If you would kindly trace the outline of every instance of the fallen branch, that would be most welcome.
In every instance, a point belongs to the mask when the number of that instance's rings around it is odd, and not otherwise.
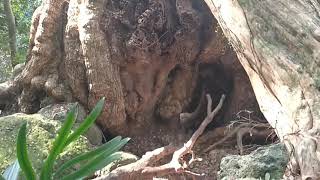
[[[204,152],[206,153],[210,151],[216,147],[217,146],[223,143],[229,139],[230,138],[236,135],[237,137],[237,145],[239,149],[241,156],[243,153],[243,145],[242,140],[244,135],[249,133],[251,137],[252,135],[253,134],[258,135],[262,134],[261,136],[265,135],[264,131],[259,131],[254,128],[270,128],[270,125],[266,123],[253,124],[249,123],[241,123],[241,124],[230,131],[225,137],[211,145],[202,152]],[[271,130],[267,132],[268,134],[268,135],[273,132],[273,129],[269,129]]]
[[[186,170],[189,164],[195,161],[194,154],[192,149],[196,141],[199,137],[204,131],[208,124],[212,121],[214,117],[222,107],[226,95],[222,95],[219,103],[216,108],[212,112],[212,100],[210,95],[206,95],[208,101],[207,108],[207,116],[192,136],[181,148],[171,145],[166,146],[146,153],[141,159],[133,163],[117,168],[107,175],[100,177],[96,178],[96,180],[103,180],[118,179],[125,180],[142,179],[151,178],[157,176],[162,176],[172,174],[178,174],[182,173],[189,174],[193,176],[201,176],[203,175]],[[157,161],[166,156],[172,154],[173,152],[172,160],[168,163],[160,166],[154,167],[150,166],[151,164],[155,164]],[[192,158],[187,162],[183,160],[185,155],[191,154]]]

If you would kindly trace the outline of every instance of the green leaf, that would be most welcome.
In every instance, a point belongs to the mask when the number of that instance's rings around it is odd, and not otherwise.
[[[78,128],[69,136],[65,145],[66,146],[75,140],[88,130],[95,121],[102,111],[104,106],[105,98],[100,99],[94,108],[84,121],[85,122],[82,122]]]
[[[121,142],[121,138],[122,137],[118,136],[116,137],[104,144],[98,148],[89,152],[83,153],[80,155],[66,162],[61,166],[59,168],[56,172],[55,175],[56,177],[60,175],[64,171],[78,163],[82,162],[87,161],[102,153],[107,153],[111,154],[116,151],[114,147],[117,147]]]
[[[26,140],[26,129],[27,123],[25,122],[20,128],[18,133],[17,144],[17,156],[19,164],[21,168],[25,175],[26,179],[31,180],[35,180],[36,178],[36,176],[31,163],[28,156]]]
[[[4,177],[0,175],[0,180],[6,180]]]
[[[40,176],[40,179],[47,180],[53,179],[52,178],[52,173],[54,164],[57,157],[62,151],[65,146],[68,136],[75,121],[76,112],[77,110],[77,106],[74,106],[67,115],[66,119],[64,123],[60,129],[58,135],[55,140],[53,144],[53,146],[50,152],[48,157],[45,162],[43,167],[42,168]]]
[[[81,168],[77,171],[66,176],[61,179],[64,180],[72,180],[82,178],[92,174],[96,171],[100,169],[101,169],[114,161],[115,161],[121,158],[121,153],[115,153],[111,155],[102,153],[104,154],[101,154]]]

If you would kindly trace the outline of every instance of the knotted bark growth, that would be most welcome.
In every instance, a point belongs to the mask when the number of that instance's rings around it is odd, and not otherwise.
[[[29,50],[26,66],[20,75],[15,78],[7,89],[0,89],[0,109],[5,111],[12,108],[26,113],[34,113],[49,102],[54,103],[64,101],[77,101],[90,110],[101,97],[106,97],[106,106],[98,121],[103,130],[112,134],[133,135],[145,132],[152,127],[158,128],[154,121],[160,121],[164,124],[174,124],[179,130],[179,113],[194,110],[192,105],[198,102],[199,90],[199,66],[202,65],[206,71],[214,71],[206,81],[215,91],[210,93],[216,106],[222,93],[226,93],[229,106],[229,116],[241,109],[247,109],[247,104],[255,106],[255,98],[249,86],[249,82],[210,11],[203,1],[185,0],[138,0],[82,1],[72,0],[68,1],[44,0],[39,8],[34,12],[30,36]],[[245,103],[242,107],[237,104],[239,100],[238,96],[229,94],[231,90],[231,85],[239,83],[244,85],[241,91],[246,92],[250,103]],[[221,81],[209,82],[213,79],[219,79]],[[221,74],[226,68],[228,72]],[[233,81],[232,75],[238,79]]]
[[[276,132],[280,139],[287,144],[288,151],[293,153],[292,159],[290,164],[291,176],[299,176],[300,173],[302,179],[319,179],[320,175],[320,149],[319,145],[320,121],[320,93],[319,88],[320,66],[320,56],[319,52],[320,44],[319,37],[320,11],[320,6],[318,1],[308,0],[272,0],[262,1],[250,0],[246,1],[222,0],[205,0],[207,4],[218,21],[228,39],[233,46],[241,63],[245,69],[249,77],[261,109],[267,120],[276,130]]]
[[[104,111],[98,122],[105,131],[113,134],[132,135],[143,133],[153,127],[159,128],[154,119],[169,123],[179,120],[179,114],[188,110],[193,111],[192,104],[197,94],[202,64],[208,73],[210,85],[217,92],[210,95],[214,98],[219,98],[223,92],[227,90],[226,107],[221,109],[229,119],[231,114],[247,108],[250,103],[254,109],[256,97],[264,115],[270,124],[275,128],[280,139],[287,144],[288,150],[293,153],[291,164],[291,176],[301,174],[303,179],[320,177],[319,137],[320,119],[320,57],[318,49],[320,48],[320,9],[319,2],[314,0],[267,0],[263,1],[251,0],[152,0],[114,0],[78,1],[44,0],[42,4],[34,13],[30,36],[30,46],[25,69],[6,88],[0,89],[0,110],[17,107],[16,111],[34,113],[45,103],[44,98],[54,102],[65,101],[78,101],[89,109],[104,95],[107,103]],[[221,28],[230,42],[250,80],[255,96],[251,92],[248,79],[223,34]]]

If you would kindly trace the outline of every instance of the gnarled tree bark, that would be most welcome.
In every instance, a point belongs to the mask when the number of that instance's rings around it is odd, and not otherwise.
[[[225,57],[232,61],[234,56],[225,56],[226,52],[233,54],[228,48],[226,39],[217,29],[217,23],[203,1],[172,0],[168,1],[160,0],[155,1],[143,0],[80,1],[72,0],[68,1],[44,0],[33,15],[29,48],[26,66],[20,75],[15,78],[8,88],[0,91],[0,107],[5,110],[12,107],[10,103],[14,102],[17,110],[27,113],[36,113],[42,105],[43,100],[49,98],[54,102],[69,101],[77,101],[90,110],[100,97],[106,97],[106,106],[98,122],[105,132],[132,136],[153,128],[157,130],[156,119],[172,124],[179,124],[179,114],[190,106],[197,85],[198,73],[198,67],[200,63],[214,63]],[[221,96],[221,94],[216,94],[214,98]],[[176,125],[176,129],[180,128]]]
[[[299,176],[300,173],[302,179],[319,179],[320,175],[320,140],[319,136],[320,130],[320,93],[319,89],[320,67],[320,42],[319,38],[320,18],[320,6],[319,1],[309,0],[268,0],[264,1],[250,0],[205,0],[236,52],[241,63],[245,69],[249,77],[261,109],[267,120],[276,130],[276,132],[280,139],[287,144],[287,148],[293,155],[290,164],[291,176]]]
[[[165,122],[178,121],[179,115],[191,106],[199,77],[199,64],[211,65],[217,67],[219,63],[235,78],[219,77],[219,73],[211,73],[222,81],[212,82],[218,92],[235,83],[235,89],[227,95],[226,102],[229,107],[224,110],[234,114],[246,106],[238,107],[239,97],[255,103],[254,98],[258,100],[261,110],[268,121],[275,129],[279,137],[293,154],[291,165],[292,176],[301,174],[302,179],[320,178],[319,136],[320,118],[320,58],[318,49],[320,48],[320,9],[319,2],[314,0],[207,0],[203,1],[193,0],[100,0],[92,1],[86,0],[78,1],[44,0],[33,16],[31,31],[29,52],[25,69],[6,89],[0,89],[0,109],[11,107],[10,103],[15,102],[21,111],[28,113],[34,113],[40,108],[42,100],[49,97],[54,101],[78,101],[90,110],[98,99],[105,95],[107,104],[103,113],[98,122],[105,132],[132,136],[153,128],[158,128],[155,119]],[[230,42],[249,78],[256,97],[251,93],[251,89],[245,89],[242,85],[248,83],[247,77],[236,80],[244,74],[236,58],[228,46],[228,40],[221,34],[217,22]],[[210,94],[214,99],[222,94]],[[241,95],[235,94],[237,90]]]

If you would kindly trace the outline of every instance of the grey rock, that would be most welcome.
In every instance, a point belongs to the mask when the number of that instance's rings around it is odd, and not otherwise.
[[[251,153],[252,154],[242,156],[238,155],[232,155],[224,157],[221,161],[220,167],[220,171],[218,173],[218,179],[226,180],[233,179],[260,179],[258,178],[264,179],[265,177],[270,175],[270,179],[277,179],[275,180],[281,179],[284,173],[286,165],[287,165],[289,158],[288,154],[284,145],[282,144],[275,144],[273,145],[261,147]]]
[[[67,113],[75,104],[76,103],[62,103],[60,104],[52,104],[45,107],[39,110],[37,113],[40,114],[49,119],[57,120],[62,122],[65,118]],[[78,105],[78,113],[77,117],[76,122],[81,122],[85,119],[86,115],[86,112],[84,108],[80,105]]]
[[[72,103],[63,103],[59,104],[55,104],[47,106],[39,110],[38,113],[49,119],[57,120],[63,122],[65,119],[67,112],[76,104]],[[84,135],[89,141],[92,145],[100,145],[102,142],[103,138],[103,134],[99,127],[96,125],[92,125]],[[83,106],[79,105],[78,106],[78,113],[76,121],[77,123],[81,123],[85,119],[87,114]]]
[[[14,67],[12,72],[11,79],[13,79],[20,74],[23,70],[25,66],[25,63],[22,63],[18,64]]]
[[[320,42],[320,28],[318,28],[314,30],[312,34],[315,39]]]
[[[103,134],[100,128],[95,124],[93,125],[92,125],[84,135],[89,141],[91,144],[96,145],[101,145],[102,143],[103,138],[104,140]]]
[[[5,89],[9,87],[9,82],[7,80],[6,82],[0,83],[0,89]]]
[[[45,98],[41,100],[40,105],[40,109],[44,108],[51,105],[55,104],[55,100],[51,97],[45,97]]]

